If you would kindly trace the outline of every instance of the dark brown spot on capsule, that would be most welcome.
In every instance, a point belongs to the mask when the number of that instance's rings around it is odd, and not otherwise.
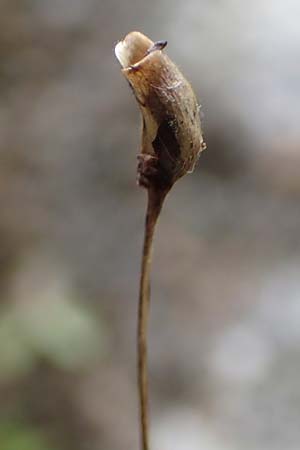
[[[177,123],[175,117],[167,117],[161,123],[158,129],[156,137],[152,143],[153,148],[157,157],[158,157],[160,170],[159,171],[162,178],[164,181],[172,183],[173,181],[174,173],[176,173],[176,169],[178,162],[180,159],[181,149],[176,135]]]
[[[176,132],[176,127],[177,123],[175,117],[168,117],[162,121],[158,129],[156,137],[152,144],[157,156],[167,158],[173,160],[177,159],[180,155],[180,147],[177,139]]]

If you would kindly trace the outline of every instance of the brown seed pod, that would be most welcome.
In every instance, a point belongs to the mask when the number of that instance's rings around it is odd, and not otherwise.
[[[167,45],[166,41],[159,41],[155,43],[140,32],[131,32],[121,41],[117,45],[115,49],[116,56],[123,67],[122,71],[131,86],[140,108],[143,119],[142,143],[138,177],[139,184],[147,187],[151,184],[159,188],[171,187],[175,181],[186,173],[192,171],[201,151],[206,147],[203,140],[199,114],[199,107],[192,88],[177,67],[162,50]]]

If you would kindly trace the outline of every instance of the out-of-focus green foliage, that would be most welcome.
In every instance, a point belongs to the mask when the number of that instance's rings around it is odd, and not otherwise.
[[[11,310],[1,314],[0,325],[0,378],[8,378],[13,376],[26,374],[32,367],[34,362],[34,356],[32,351],[25,343],[22,338],[22,333],[18,326],[15,312]]]
[[[23,424],[6,422],[0,423],[0,446],[1,450],[60,450],[56,447],[54,447],[49,444],[47,438],[41,432]]]
[[[64,369],[74,369],[79,368],[97,355],[102,355],[105,350],[105,336],[104,327],[83,307],[68,299],[54,299],[48,302],[36,302],[16,307],[12,306],[0,315],[0,377],[8,377],[25,374],[33,367],[37,358],[41,357],[45,358],[55,366]]]

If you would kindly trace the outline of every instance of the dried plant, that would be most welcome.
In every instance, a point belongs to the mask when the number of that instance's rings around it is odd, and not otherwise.
[[[196,162],[201,152],[205,148],[199,116],[199,107],[192,88],[177,67],[163,51],[168,42],[162,41],[154,42],[140,32],[131,32],[115,46],[115,53],[122,67],[122,71],[132,89],[142,114],[143,123],[142,140],[140,152],[138,156],[137,179],[138,184],[146,188],[148,193],[148,202],[146,214],[144,240],[141,271],[138,316],[137,346],[138,356],[138,376],[140,411],[141,450],[149,450],[148,388],[147,369],[147,334],[150,296],[150,272],[153,238],[156,224],[165,198],[175,182],[185,174],[193,171]]]

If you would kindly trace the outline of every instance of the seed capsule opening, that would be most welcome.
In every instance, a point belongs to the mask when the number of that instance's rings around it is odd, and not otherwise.
[[[140,32],[135,31],[130,33],[121,41],[116,45],[115,50],[115,54],[121,65],[125,69],[136,64],[142,60],[146,56],[148,52],[154,44],[154,42]]]

